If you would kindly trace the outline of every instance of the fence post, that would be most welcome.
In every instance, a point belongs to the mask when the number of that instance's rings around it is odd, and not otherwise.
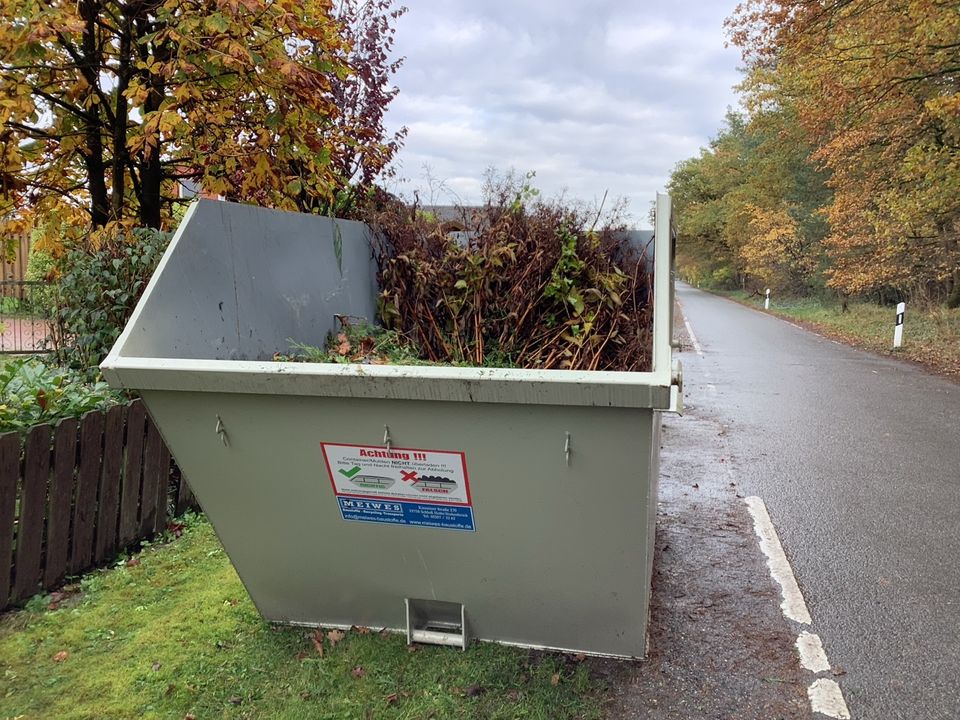
[[[60,421],[54,431],[54,467],[49,496],[47,523],[47,542],[44,575],[44,586],[49,589],[61,582],[66,574],[70,541],[71,515],[75,486],[75,471],[77,464],[78,433],[79,421],[75,418],[67,418]]]
[[[771,289],[767,288],[765,294],[765,305],[764,303],[765,310],[769,310],[770,304],[770,290]]]
[[[20,454],[21,446],[19,434],[15,432],[0,435],[0,611],[9,603],[12,577],[14,526],[18,483],[20,471]]]

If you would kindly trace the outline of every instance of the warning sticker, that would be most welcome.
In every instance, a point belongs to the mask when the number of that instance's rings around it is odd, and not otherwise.
[[[348,445],[333,443],[320,443],[343,520],[349,520],[435,527],[473,531],[475,527],[465,457],[462,452],[403,448],[386,449],[381,446]]]

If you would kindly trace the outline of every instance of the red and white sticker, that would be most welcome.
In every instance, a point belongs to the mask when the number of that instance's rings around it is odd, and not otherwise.
[[[456,451],[443,451],[407,448],[392,448],[388,450],[381,446],[352,445],[333,443],[320,443],[333,487],[337,496],[346,496],[468,506],[472,504],[464,453]]]

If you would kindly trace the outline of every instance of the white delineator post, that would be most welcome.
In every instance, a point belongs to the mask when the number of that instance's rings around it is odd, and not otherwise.
[[[770,289],[768,288],[766,289],[765,302],[765,310],[769,310],[770,300]]]
[[[894,348],[898,348],[902,346],[903,328],[905,309],[905,302],[901,302],[897,304],[894,335]]]

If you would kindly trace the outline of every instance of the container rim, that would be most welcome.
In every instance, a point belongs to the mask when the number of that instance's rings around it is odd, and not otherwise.
[[[132,357],[112,353],[101,366],[105,378],[112,384],[130,389],[362,398],[623,407],[666,409],[670,407],[671,372],[667,369],[645,372],[592,371],[469,367],[320,363]]]

